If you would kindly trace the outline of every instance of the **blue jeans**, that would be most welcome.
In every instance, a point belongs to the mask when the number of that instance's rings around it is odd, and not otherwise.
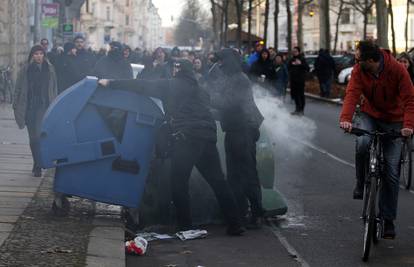
[[[385,139],[383,143],[383,149],[385,165],[381,191],[379,193],[379,207],[380,215],[383,219],[390,220],[395,220],[397,212],[399,186],[400,164],[402,145],[402,140],[398,138],[399,139]],[[402,127],[402,123],[398,122],[394,123],[386,123],[372,117],[365,113],[361,113],[356,119],[356,127],[371,131],[378,130],[386,131],[395,130],[399,131]],[[372,138],[369,136],[362,136],[357,138],[356,147],[356,176],[359,181],[363,181],[365,170],[364,171],[366,161],[369,156],[369,148]]]

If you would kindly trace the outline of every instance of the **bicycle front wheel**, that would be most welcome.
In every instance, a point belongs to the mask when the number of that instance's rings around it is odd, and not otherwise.
[[[369,257],[370,250],[372,242],[376,233],[376,197],[377,189],[375,176],[370,179],[371,183],[366,187],[369,187],[367,198],[366,218],[364,220],[363,252],[362,260],[367,261]]]
[[[407,190],[410,189],[412,180],[412,161],[411,144],[411,140],[407,140],[403,145],[402,151],[401,162],[401,171],[400,178],[403,185]]]

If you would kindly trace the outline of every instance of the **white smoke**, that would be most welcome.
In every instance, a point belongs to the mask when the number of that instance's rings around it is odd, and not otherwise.
[[[287,150],[293,154],[302,153],[307,150],[304,149],[307,143],[310,143],[314,138],[316,130],[316,125],[314,121],[304,116],[294,116],[290,114],[290,112],[282,100],[273,96],[265,89],[257,85],[253,85],[253,90],[256,104],[264,117],[264,127],[269,141],[277,147],[283,145]],[[290,101],[290,97],[286,97],[286,102]]]

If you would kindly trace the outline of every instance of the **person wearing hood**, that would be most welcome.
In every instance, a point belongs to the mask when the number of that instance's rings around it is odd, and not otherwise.
[[[121,43],[115,41],[110,43],[110,49],[107,56],[102,57],[96,64],[93,72],[95,76],[99,78],[112,79],[133,79],[133,73],[132,68],[130,65],[125,59],[123,55],[123,47]]]
[[[294,47],[292,52],[293,54],[292,58],[289,60],[288,65],[289,74],[290,82],[291,95],[295,103],[295,110],[290,114],[295,115],[304,115],[305,101],[305,80],[307,72],[309,72],[309,67],[304,57],[301,53],[300,47]]]
[[[76,65],[76,53],[77,51],[74,43],[69,42],[64,44],[64,53],[57,58],[55,65],[57,77],[58,87],[58,92],[59,94],[83,78],[80,73]]]
[[[216,196],[228,225],[227,230],[228,235],[241,235],[244,231],[241,226],[237,211],[237,207],[234,197],[222,171],[218,151],[216,146],[217,138],[216,125],[208,107],[204,92],[199,87],[193,71],[191,63],[185,60],[180,60],[175,63],[173,71],[173,78],[169,79],[147,80],[100,80],[98,84],[114,89],[128,90],[149,96],[159,98],[163,103],[165,111],[166,120],[170,125],[173,139],[171,161],[171,179],[173,198],[177,216],[177,225],[179,230],[187,230],[192,229],[189,190],[189,181],[192,170],[195,166],[212,188]]]
[[[215,83],[222,86],[211,92],[211,105],[219,111],[219,115],[221,126],[225,134],[225,148],[226,154],[227,176],[229,183],[233,190],[239,207],[239,215],[245,223],[248,210],[248,205],[247,200],[249,201],[252,214],[247,225],[248,228],[260,228],[263,213],[261,187],[257,171],[256,162],[256,143],[260,137],[260,133],[259,129],[264,119],[254,101],[252,89],[249,79],[242,71],[240,56],[238,52],[233,49],[224,49],[217,53],[217,57],[221,65],[221,69],[224,75],[222,83]]]
[[[318,56],[315,61],[315,65],[314,63],[316,75],[318,78],[320,86],[320,96],[323,97],[329,98],[335,71],[335,62],[333,58],[330,54],[328,50],[322,49],[320,49]]]
[[[276,96],[279,97],[284,101],[285,99],[287,86],[289,81],[289,76],[287,68],[285,62],[284,63],[282,54],[277,54],[274,59],[274,84],[276,91]]]
[[[34,162],[32,172],[35,177],[41,177],[42,173],[40,163],[40,133],[43,116],[49,106],[57,95],[57,81],[54,66],[47,60],[43,46],[35,45],[31,49],[28,61],[18,73],[15,85],[13,108],[16,122],[21,130],[27,126],[31,151]]]
[[[272,61],[270,59],[270,54],[268,50],[267,49],[263,49],[260,53],[260,57],[259,58],[252,66],[250,70],[250,74],[251,78],[252,81],[257,82],[267,89],[271,89],[272,82],[274,79],[274,70]]]

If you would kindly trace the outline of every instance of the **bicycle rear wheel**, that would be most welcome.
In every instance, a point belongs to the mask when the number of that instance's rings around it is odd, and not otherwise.
[[[376,196],[377,190],[376,185],[376,181],[375,177],[371,177],[370,183],[365,186],[370,188],[366,190],[367,204],[366,212],[366,216],[364,220],[363,252],[362,259],[363,261],[367,261],[369,257],[370,250],[372,241],[374,240],[374,235],[376,235]]]
[[[412,162],[411,143],[411,139],[404,142],[402,150],[401,163],[400,178],[403,185],[407,190],[410,189],[412,180]]]

